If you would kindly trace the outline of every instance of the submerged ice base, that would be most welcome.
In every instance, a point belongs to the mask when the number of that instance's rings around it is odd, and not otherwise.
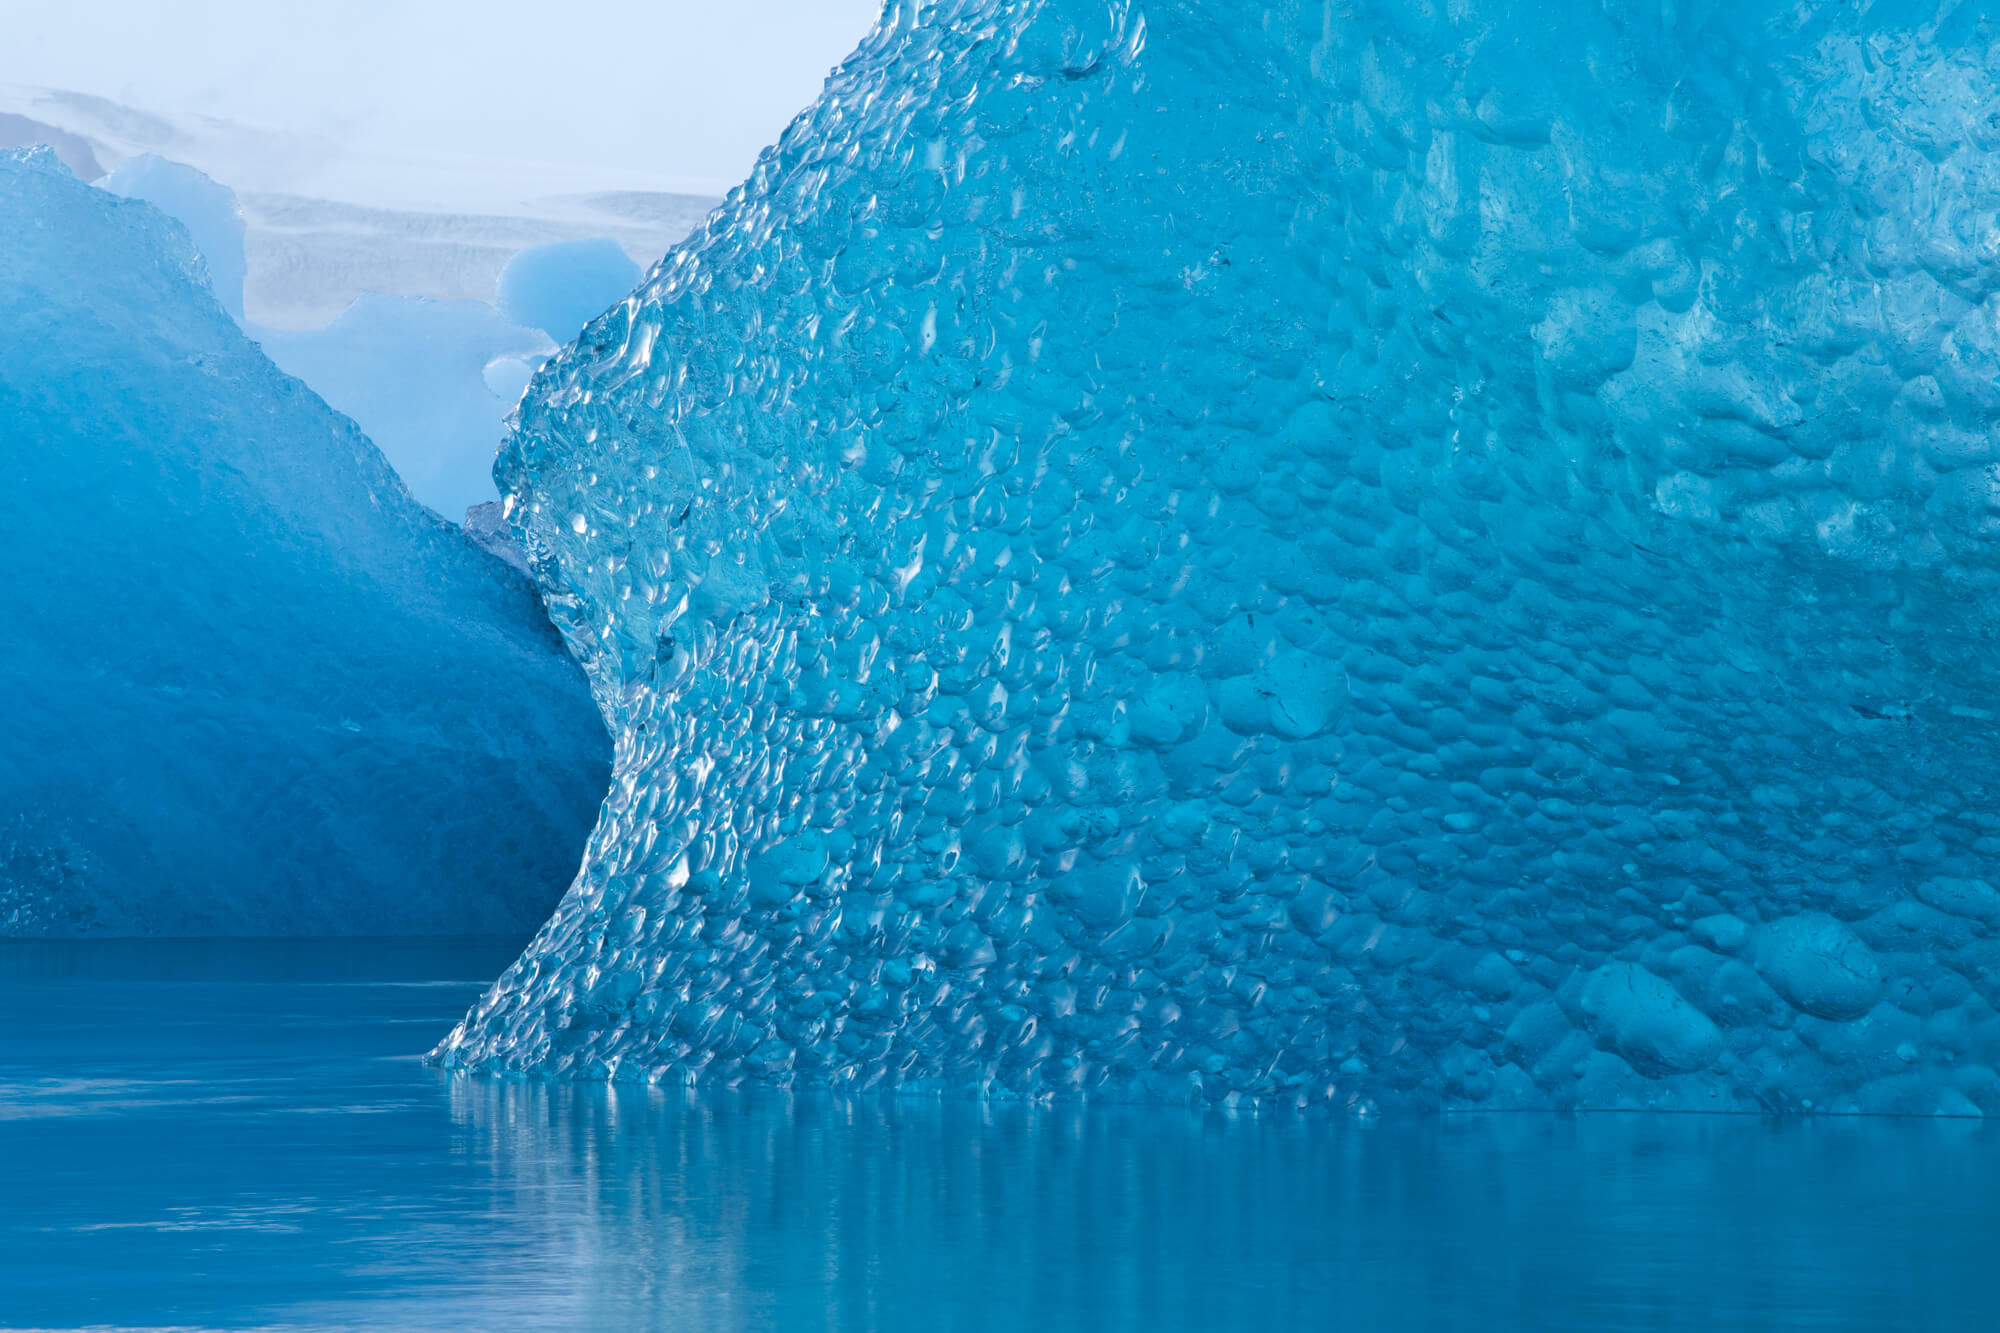
[[[78,182],[45,150],[0,158],[0,455],[8,467],[0,514],[7,545],[0,614],[0,935],[348,935],[527,931],[543,917],[573,869],[605,776],[605,736],[583,684],[524,580],[418,505],[355,425],[270,363],[218,302],[188,232],[152,207]]]
[[[616,776],[579,880],[527,953],[438,1050],[446,1066],[564,1076],[1372,1108],[1558,1106],[2000,1112],[2000,768],[2000,433],[2000,109],[1977,7],[1306,4],[969,0],[897,7],[706,228],[536,379],[497,471],[551,607],[614,725]]]

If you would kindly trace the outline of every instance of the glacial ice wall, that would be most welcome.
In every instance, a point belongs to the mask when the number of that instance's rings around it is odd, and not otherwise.
[[[538,939],[435,1054],[446,1066],[567,1076],[1366,1108],[1608,1106],[1966,1112],[2000,1110],[2000,674],[2000,49],[1978,6],[1709,4],[955,0],[897,6],[707,226],[539,375],[496,472],[551,606],[614,727],[614,783],[578,881]]]
[[[0,154],[0,524],[6,558],[0,608],[0,935],[398,934],[532,929],[572,875],[606,776],[606,738],[583,683],[524,580],[418,505],[355,425],[271,364],[218,303],[188,232],[154,208],[78,182],[47,150]]]

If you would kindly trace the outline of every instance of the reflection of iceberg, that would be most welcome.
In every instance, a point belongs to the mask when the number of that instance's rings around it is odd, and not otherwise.
[[[1799,1130],[1750,1117],[1477,1115],[1389,1122],[1346,1131],[1301,1117],[1204,1115],[1142,1107],[1043,1108],[926,1100],[567,1086],[457,1078],[450,1089],[455,1149],[476,1164],[491,1203],[436,1228],[413,1267],[471,1258],[454,1289],[509,1292],[511,1326],[922,1330],[937,1327],[1095,1331],[1234,1329],[1631,1329],[1630,1309],[1670,1330],[1732,1325],[1744,1310],[1772,1311],[1769,1326],[1825,1320],[1839,1329],[1900,1328],[1913,1312],[1984,1310],[1993,1160],[1976,1125],[1852,1118]],[[1910,1264],[1881,1262],[1884,1236],[1936,1235],[1941,1243],[1899,1249]],[[478,1228],[479,1246],[453,1242],[459,1228]],[[1845,1207],[1862,1190],[1878,1207]]]
[[[615,727],[617,776],[579,882],[524,958],[439,1050],[448,1065],[569,1075],[1336,1105],[1800,1107],[2000,1111],[2000,818],[1992,808],[2000,394],[1993,93],[1972,11],[1750,5],[1672,9],[1378,3],[1288,8],[1048,2],[898,7],[710,225],[538,377],[498,470],[553,610]]]
[[[84,186],[44,152],[0,155],[0,225],[9,239],[0,278],[6,348],[0,360],[1,527],[10,537],[0,595],[0,700],[0,933],[349,934],[519,930],[539,917],[573,863],[604,773],[600,726],[525,584],[412,501],[366,438],[249,343],[209,292],[188,235],[149,206]]]

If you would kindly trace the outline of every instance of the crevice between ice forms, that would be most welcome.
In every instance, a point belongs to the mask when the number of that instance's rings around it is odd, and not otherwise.
[[[573,1077],[1369,1107],[1629,1106],[2000,1111],[1995,534],[2000,534],[2000,116],[1992,32],[1976,6],[1115,3],[899,4],[714,218],[536,380],[498,473],[551,605],[615,729],[616,777],[578,882],[526,954],[438,1051],[447,1066]]]

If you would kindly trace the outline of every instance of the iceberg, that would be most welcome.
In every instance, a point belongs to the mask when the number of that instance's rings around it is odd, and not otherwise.
[[[541,332],[512,322],[483,300],[443,301],[365,291],[329,323],[305,329],[269,329],[245,319],[246,225],[234,192],[192,167],[148,154],[131,159],[100,182],[108,191],[150,203],[186,227],[206,267],[210,289],[277,367],[305,382],[324,401],[360,426],[414,496],[447,517],[496,500],[490,471],[505,417],[525,386],[527,377],[555,347]]]
[[[501,314],[518,325],[541,330],[558,343],[572,342],[590,320],[627,295],[642,275],[618,243],[608,237],[547,243],[525,248],[509,259],[496,284],[495,306]]]
[[[2000,1110],[2000,715],[1993,646],[2000,633],[2000,109],[1978,6],[1438,4],[954,0],[894,7],[712,220],[537,375],[496,472],[553,617],[583,666],[614,734],[614,780],[577,881],[524,955],[433,1054],[448,1068],[571,1078],[1341,1109],[1608,1107],[1990,1114]]]
[[[66,166],[83,180],[94,181],[106,174],[88,138],[11,111],[0,111],[0,149],[13,149],[40,146],[48,146]]]
[[[149,205],[81,184],[46,148],[0,155],[0,451],[9,469],[0,507],[9,567],[0,590],[0,935],[357,935],[525,931],[543,918],[573,871],[607,774],[604,726],[528,582],[414,501],[365,435],[261,355],[218,300],[188,231]]]
[[[383,453],[412,494],[444,516],[458,517],[471,507],[496,500],[491,471],[507,414],[518,399],[528,372],[555,349],[538,331],[517,326],[483,301],[441,301],[365,293],[327,326],[305,330],[247,329],[276,366],[304,381],[331,406],[355,421]],[[494,367],[520,365],[520,379],[495,384]]]
[[[443,213],[380,207],[260,190],[235,180],[247,229],[246,303],[250,319],[266,328],[301,329],[325,326],[366,292],[443,301],[492,301],[505,266],[522,250],[555,241],[611,236],[632,256],[652,260],[691,230],[720,200],[702,196],[643,191],[597,193],[523,202],[516,214]],[[632,283],[605,300],[622,298]]]
[[[320,128],[230,117],[230,107],[199,94],[205,114],[187,113],[189,89],[173,95],[154,85],[165,105],[134,105],[73,89],[14,85],[0,79],[0,149],[46,144],[84,181],[142,157],[169,159],[231,188],[245,233],[244,304],[250,321],[266,328],[293,330],[323,327],[365,293],[492,303],[497,279],[515,253],[544,243],[610,236],[634,259],[650,262],[697,225],[719,199],[674,191],[687,182],[600,161],[523,160],[517,157],[414,152],[410,125],[398,125],[387,150],[356,140],[351,96],[333,116],[346,130],[330,137]],[[798,103],[807,93],[795,81],[814,56],[774,82],[759,80],[758,101]],[[868,19],[851,14],[831,21],[861,32]],[[717,151],[716,136],[703,132],[698,156]],[[156,59],[153,69],[178,68],[177,61]],[[125,93],[144,99],[140,85],[124,85]]]
[[[119,196],[144,200],[185,226],[205,264],[210,291],[239,324],[245,323],[244,296],[247,268],[245,245],[246,226],[233,191],[191,167],[147,153],[129,160],[97,183]]]

